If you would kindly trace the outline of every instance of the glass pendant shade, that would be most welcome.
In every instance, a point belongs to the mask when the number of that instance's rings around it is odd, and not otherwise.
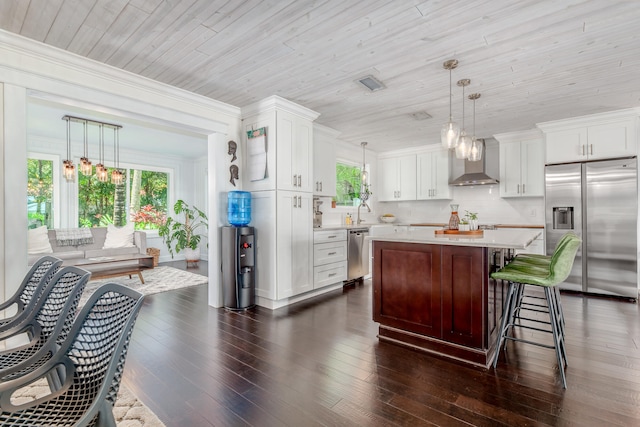
[[[88,176],[92,174],[92,163],[88,158],[84,157],[82,157],[80,161],[80,170],[84,175]]]
[[[96,173],[97,179],[101,182],[107,182],[109,181],[109,177],[108,170],[101,164],[97,164],[96,167]]]
[[[443,148],[449,149],[456,148],[460,134],[460,129],[458,125],[452,121],[447,122],[449,123],[444,124],[441,130],[441,140]]]
[[[483,145],[482,141],[475,138],[473,138],[472,141],[471,147],[468,158],[469,161],[479,161],[482,159],[483,151]]]
[[[464,159],[468,158],[472,147],[472,138],[463,130],[462,130],[459,138],[457,146],[455,147],[456,159]]]
[[[112,184],[116,185],[120,185],[124,183],[124,176],[123,172],[117,169],[114,169],[111,174],[111,180]]]
[[[75,166],[74,166],[72,161],[70,160],[64,160],[63,163],[63,175],[66,180],[66,181],[70,182],[74,181],[75,177]]]

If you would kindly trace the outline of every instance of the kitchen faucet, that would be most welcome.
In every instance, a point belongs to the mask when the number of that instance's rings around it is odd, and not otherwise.
[[[367,207],[369,213],[371,210],[366,201],[362,201],[359,205],[357,211],[357,219],[356,224],[359,225],[363,222],[360,217],[360,209],[363,205]]]

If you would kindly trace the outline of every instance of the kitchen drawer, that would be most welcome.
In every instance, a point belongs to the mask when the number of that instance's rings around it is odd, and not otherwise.
[[[346,261],[347,257],[347,241],[337,241],[339,242],[318,243],[314,244],[314,266],[318,266],[341,261]]]
[[[347,279],[347,261],[345,261],[314,267],[314,289],[343,281]]]
[[[340,229],[338,230],[332,230],[314,231],[314,243],[322,243],[340,241],[347,241],[347,229]]]

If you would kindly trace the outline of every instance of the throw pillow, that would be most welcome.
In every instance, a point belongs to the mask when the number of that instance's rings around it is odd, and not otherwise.
[[[122,227],[117,227],[111,224],[107,225],[107,232],[103,249],[117,248],[134,247],[133,239],[134,229],[134,224],[133,222]]]
[[[42,226],[37,228],[28,230],[28,254],[45,254],[52,253],[53,251],[49,240],[47,226]]]

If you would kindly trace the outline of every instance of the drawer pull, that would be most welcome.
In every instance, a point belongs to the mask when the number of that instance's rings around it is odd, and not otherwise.
[[[327,236],[327,238],[335,238],[339,236],[336,235],[329,235],[331,236]]]
[[[331,273],[327,276],[330,277],[332,277],[336,275],[338,273]]]
[[[334,255],[337,253],[335,252],[328,252],[330,253],[326,254],[330,256],[330,255]]]

